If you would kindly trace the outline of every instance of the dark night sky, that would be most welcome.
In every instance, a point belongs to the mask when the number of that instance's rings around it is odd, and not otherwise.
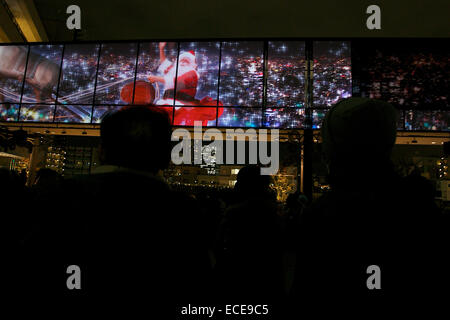
[[[151,0],[34,0],[52,41],[71,40],[71,33],[65,29],[65,21],[67,17],[65,10],[69,4],[76,4],[81,7],[82,19],[82,28],[86,34],[84,40],[180,39],[225,38],[320,37],[450,37],[450,21],[447,16],[450,11],[450,0],[377,0],[305,1],[281,0],[264,2],[260,0],[194,1],[174,0],[155,1]],[[366,8],[373,3],[381,7],[382,29],[373,31],[366,28]]]

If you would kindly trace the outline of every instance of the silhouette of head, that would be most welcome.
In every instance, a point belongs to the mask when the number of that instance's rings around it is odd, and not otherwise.
[[[155,173],[162,169],[166,169],[170,161],[171,145],[171,128],[167,114],[150,106],[130,106],[122,109],[118,112],[107,115],[102,122],[100,130],[101,140],[101,159],[104,164],[115,165],[127,168]]]
[[[286,206],[290,208],[295,208],[305,206],[307,205],[308,201],[307,197],[301,192],[299,191],[297,191],[294,193],[289,194],[286,200]]]
[[[37,171],[36,176],[34,183],[35,186],[47,187],[55,185],[61,182],[62,178],[60,174],[57,172],[51,169],[47,168],[42,168]]]
[[[258,194],[265,193],[269,191],[269,186],[271,181],[270,176],[266,175],[261,175],[261,168],[256,165],[249,165],[240,169],[237,176],[237,181],[234,188],[237,192],[247,194]]]
[[[345,164],[349,168],[356,168],[355,163],[366,163],[376,164],[385,163],[389,161],[393,145],[395,144],[397,124],[397,111],[391,104],[382,101],[364,98],[348,98],[340,101],[328,112],[323,122],[322,131],[323,143],[322,145],[324,158],[328,164],[337,165]]]

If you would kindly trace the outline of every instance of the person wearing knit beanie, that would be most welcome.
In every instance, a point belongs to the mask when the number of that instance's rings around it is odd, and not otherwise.
[[[323,142],[322,147],[323,157],[331,175],[335,177],[341,175],[350,176],[358,170],[363,170],[375,173],[385,170],[390,163],[391,152],[396,140],[397,120],[397,111],[391,104],[378,100],[357,97],[341,100],[327,113],[322,126],[322,134]]]

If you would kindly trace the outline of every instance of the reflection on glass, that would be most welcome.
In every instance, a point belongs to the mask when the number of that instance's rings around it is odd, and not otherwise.
[[[71,123],[91,123],[91,117],[92,107],[87,105],[82,106],[80,105],[58,105],[56,108],[55,118],[54,121],[56,122]]]
[[[316,107],[330,107],[342,99],[350,97],[352,94],[351,56],[350,41],[313,41],[314,68],[313,97],[313,105]]]
[[[304,102],[305,80],[304,76],[305,70],[305,42],[281,41],[274,42],[269,40],[268,45],[268,64],[267,93],[267,107],[304,107]]]
[[[39,104],[31,105],[26,105],[22,104],[20,110],[20,114],[19,121],[42,122],[53,122],[55,107],[54,105],[37,105]]]
[[[18,119],[19,106],[20,105],[16,104],[4,103],[6,104],[0,104],[0,121],[17,121]]]
[[[123,87],[129,85],[133,86],[135,72],[135,68],[137,56],[137,43],[113,43],[109,44],[102,44],[100,60],[98,70],[96,91],[95,94],[95,104],[125,104],[129,102],[121,100],[121,91]]]
[[[222,48],[219,97],[224,106],[262,106],[263,78],[263,41],[240,41],[238,42],[222,42]]]
[[[264,123],[264,127],[275,128],[303,128],[305,119],[305,108],[280,108],[278,109],[264,109],[265,118]]]
[[[218,126],[223,127],[261,127],[262,115],[262,108],[223,108],[223,112],[221,116],[219,116],[218,121],[219,119]]]
[[[61,78],[58,93],[58,103],[73,104],[84,104],[93,102],[93,98],[98,58],[99,44],[74,44],[65,46]]]
[[[63,45],[48,45],[34,45],[30,46],[30,52],[28,60],[22,103],[54,103],[56,98],[56,93],[59,76]]]
[[[27,57],[28,47],[26,46],[0,46],[0,103],[5,102],[20,102],[20,98],[22,87]]]

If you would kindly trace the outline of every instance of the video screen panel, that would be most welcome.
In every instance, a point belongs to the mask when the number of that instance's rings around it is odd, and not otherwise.
[[[183,126],[194,126],[196,121],[200,121],[202,126],[216,126],[217,109],[216,107],[212,108],[213,107],[175,107],[175,111],[174,125]]]
[[[125,106],[119,106],[113,105],[111,106],[95,106],[93,111],[92,118],[92,123],[100,123],[107,114],[116,112],[123,108]]]
[[[76,123],[98,123],[107,111],[116,111],[129,103],[142,104],[154,103],[159,106],[167,105],[175,125],[188,126],[195,120],[202,121],[204,126],[305,128],[305,63],[306,41],[198,41],[194,42],[139,42],[139,49],[136,42],[51,45],[30,45],[0,46],[0,121],[24,121]],[[449,55],[440,42],[420,40],[389,41],[382,39],[359,47],[353,43],[356,58],[352,66],[350,41],[313,41],[313,95],[312,128],[319,129],[326,110],[341,99],[352,95],[352,84],[354,75],[355,94],[360,90],[362,96],[386,100],[401,109],[398,130],[427,130],[448,131]],[[267,47],[267,57],[263,56]]]
[[[276,109],[270,108],[264,110],[264,117],[265,115],[264,123],[264,127],[271,128],[280,128],[284,129],[293,128],[301,128],[304,126],[305,118],[305,108],[278,108]]]
[[[305,64],[305,41],[268,41],[268,53],[267,72],[268,76],[267,81],[267,98],[266,107],[270,108],[275,107],[304,107],[305,99],[305,73],[306,69]]]
[[[31,45],[27,65],[22,103],[50,104],[54,104],[56,100],[57,89],[60,73],[63,45],[54,45],[46,44],[44,45]]]
[[[164,75],[176,72],[176,67],[178,52],[178,42],[144,42],[140,44],[136,79],[137,83],[142,83],[142,90],[137,84],[135,91],[134,104],[143,104],[152,103],[160,105],[173,105],[174,96],[173,91],[165,93],[165,84]],[[127,97],[125,102],[129,103],[129,98]]]
[[[263,69],[264,65],[263,56],[264,41],[236,41],[234,42],[222,42],[220,77],[219,100],[226,106],[238,106],[261,107],[262,103],[263,85]]]
[[[218,119],[218,127],[262,127],[262,108],[223,108],[223,113]]]
[[[322,126],[323,121],[329,109],[314,109],[312,113],[312,129],[320,129]]]
[[[54,118],[55,107],[54,105],[34,104],[29,105],[27,104],[22,104],[20,108],[20,114],[19,121],[30,122],[53,122]]]
[[[351,46],[349,41],[313,41],[314,70],[313,89],[313,107],[330,107],[342,99],[352,97],[352,91],[351,53]]]
[[[69,123],[91,123],[92,105],[57,105],[55,115],[54,122]]]
[[[108,43],[101,46],[95,95],[95,104],[128,104],[128,102],[121,100],[121,91],[124,86],[128,85],[133,87],[136,67],[137,53],[137,43]]]
[[[69,44],[65,46],[64,53],[61,76],[58,93],[58,103],[65,104],[92,104],[93,102],[95,84],[95,80],[97,69],[98,57],[100,45],[98,44]]]
[[[18,121],[19,108],[19,104],[6,103],[4,104],[0,104],[0,121]]]
[[[384,100],[402,109],[429,110],[449,110],[450,92],[450,55],[447,49],[444,49],[441,43],[419,40],[415,40],[414,43],[402,41],[377,43],[372,47],[367,48],[361,52],[361,96]]]
[[[20,102],[23,83],[28,51],[28,46],[8,46],[0,46],[0,103],[7,102],[18,103]]]
[[[450,112],[442,111],[426,111],[410,110],[405,112],[405,129],[412,131],[450,131]]]
[[[218,105],[217,99],[219,75],[220,42],[181,42],[179,55],[177,72],[176,95],[175,105],[214,106]]]

